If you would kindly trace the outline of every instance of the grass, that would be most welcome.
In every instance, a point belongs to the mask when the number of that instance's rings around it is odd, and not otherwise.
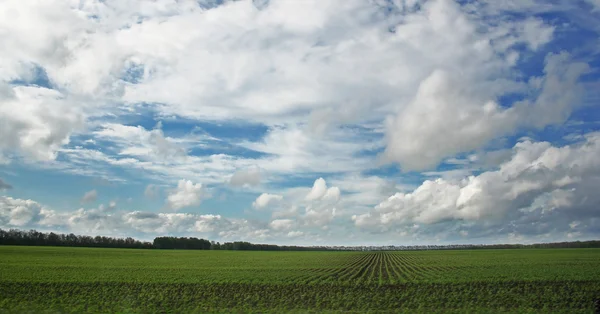
[[[140,250],[84,248],[22,247],[0,247],[0,312],[76,312],[168,312],[172,313],[191,312],[403,312],[536,312],[592,313],[594,299],[600,297],[600,249],[483,250],[396,252],[289,252]]]

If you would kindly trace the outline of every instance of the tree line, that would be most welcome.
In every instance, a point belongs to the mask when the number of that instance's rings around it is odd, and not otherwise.
[[[265,251],[320,251],[331,250],[354,251],[399,250],[430,250],[483,249],[514,249],[537,248],[600,248],[600,240],[546,243],[528,244],[502,244],[480,245],[445,245],[401,246],[283,246],[268,244],[256,244],[242,241],[228,242],[221,243],[193,237],[175,237],[169,236],[157,237],[151,242],[140,241],[130,237],[124,238],[119,238],[99,236],[92,237],[83,235],[67,234],[58,234],[53,232],[45,233],[34,230],[24,231],[16,229],[4,230],[0,228],[0,245],[50,246],[91,247],[114,248],[161,249],[206,250],[242,250]]]
[[[5,230],[0,229],[0,245],[13,245],[36,246],[58,246],[81,247],[127,248],[133,248],[146,249],[153,248],[153,244],[149,242],[144,242],[136,240],[130,237],[124,238],[117,238],[101,236],[94,237],[81,235],[76,235],[72,233],[68,234],[57,234],[53,232],[47,233],[39,232],[35,230],[24,231],[15,229]]]
[[[0,245],[44,246],[94,247],[111,248],[163,249],[204,250],[249,250],[272,251],[291,251],[326,250],[325,247],[282,246],[266,244],[255,244],[241,241],[221,243],[193,237],[173,237],[169,236],[157,237],[151,242],[146,242],[137,240],[130,237],[124,238],[119,238],[99,236],[94,237],[81,235],[69,234],[59,234],[52,232],[46,233],[33,230],[26,231],[15,229],[6,230],[0,229]]]

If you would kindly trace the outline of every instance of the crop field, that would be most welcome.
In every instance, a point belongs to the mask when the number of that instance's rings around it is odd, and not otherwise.
[[[115,312],[151,312],[172,313],[195,312],[255,312],[260,313],[303,312],[427,312],[486,312],[593,313],[595,299],[600,297],[600,249],[475,250],[451,251],[371,252],[281,252],[152,250],[0,246],[0,313]]]

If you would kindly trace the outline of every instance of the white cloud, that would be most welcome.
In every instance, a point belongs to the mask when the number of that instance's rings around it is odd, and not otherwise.
[[[275,218],[276,224],[294,220],[301,226],[309,228],[312,227],[326,227],[336,216],[336,205],[340,201],[341,195],[341,190],[337,187],[328,187],[326,182],[322,177],[315,180],[312,189],[303,188],[291,189],[284,196],[276,195],[277,205],[273,207],[272,217]],[[264,192],[253,204],[254,207],[267,201],[272,202],[273,195]]]
[[[356,213],[360,213],[365,211],[377,204],[384,198],[396,192],[412,190],[416,187],[406,184],[399,184],[389,179],[376,176],[365,176],[358,174],[348,174],[330,181],[344,191],[344,197],[340,199],[339,207],[343,209],[345,214]]]
[[[276,203],[282,200],[284,196],[280,195],[266,193],[262,193],[253,203],[252,206],[256,209],[261,209],[266,207],[270,204]]]
[[[542,128],[548,125],[565,122],[567,118],[571,115],[572,110],[581,106],[581,98],[585,93],[584,85],[579,82],[580,77],[589,71],[589,65],[582,62],[575,62],[571,60],[571,56],[565,52],[558,54],[550,54],[546,57],[543,77],[530,79],[530,83],[533,87],[533,92],[537,94],[537,98],[531,101],[521,102],[515,105],[523,122],[528,126],[532,126],[536,128]]]
[[[223,178],[235,171],[237,167],[249,165],[255,161],[222,154],[218,154],[207,156],[188,156],[184,158],[155,158],[150,155],[142,157],[138,156],[134,157],[114,155],[98,150],[82,149],[62,149],[61,152],[69,162],[54,162],[54,165],[64,171],[82,175],[107,176],[113,180],[123,180],[118,177],[113,177],[107,168],[119,168],[136,171],[147,178],[157,181],[170,180],[185,177],[195,181],[201,181],[207,184],[214,183],[223,183]],[[87,165],[86,173],[78,165]]]
[[[162,130],[162,124],[160,121],[154,129],[149,131],[140,126],[135,127],[112,123],[103,125],[102,129],[94,132],[95,136],[100,139],[115,141],[122,149],[119,153],[119,155],[133,156],[147,158],[151,156],[160,159],[177,158],[186,156],[186,150],[174,139],[165,136]]]
[[[95,190],[91,190],[85,193],[81,200],[81,203],[86,203],[95,202],[98,194],[96,190],[94,189]]]
[[[29,228],[61,230],[65,232],[73,232],[88,235],[129,236],[133,233],[149,236],[156,236],[168,234],[178,234],[190,236],[199,236],[216,240],[243,240],[256,242],[270,237],[269,229],[264,226],[254,224],[246,220],[226,218],[219,215],[207,214],[203,215],[186,213],[158,213],[139,211],[108,211],[102,208],[92,209],[80,209],[73,211],[57,211],[46,207],[32,200],[15,199],[10,197],[0,196],[0,228]]]
[[[587,134],[585,142],[561,147],[554,147],[550,143],[525,141],[515,145],[511,159],[501,164],[498,170],[485,172],[455,181],[447,181],[443,179],[427,180],[411,193],[396,193],[367,213],[352,216],[356,226],[373,230],[386,230],[413,223],[434,224],[450,221],[474,221],[480,223],[498,223],[505,227],[508,223],[531,219],[557,219],[550,224],[557,227],[570,222],[564,221],[565,217],[591,217],[597,197],[588,194],[590,187],[600,182],[600,162],[594,157],[600,153],[600,133]]]
[[[43,161],[55,159],[61,146],[69,143],[69,137],[73,132],[82,128],[84,117],[80,109],[68,97],[55,90],[32,86],[2,87],[4,82],[0,81],[0,156],[11,153],[17,153],[33,159]],[[8,94],[2,94],[1,89],[6,89]]]
[[[270,124],[305,121],[315,116],[317,126],[371,119],[378,119],[407,105],[417,87],[435,71],[464,72],[469,83],[499,78],[512,79],[503,74],[519,56],[518,44],[525,44],[534,51],[552,39],[553,27],[536,18],[490,24],[468,5],[463,7],[453,1],[443,0],[428,1],[418,10],[408,9],[412,5],[388,3],[392,12],[380,4],[361,1],[333,1],[324,6],[321,2],[308,0],[298,4],[291,2],[272,3],[258,11],[249,1],[237,1],[207,11],[192,2],[141,4],[135,1],[124,4],[115,1],[91,2],[79,5],[53,1],[35,5],[12,1],[4,3],[6,11],[16,12],[20,19],[0,24],[7,35],[7,80],[28,76],[32,64],[42,65],[52,82],[71,94],[123,99],[132,104],[142,102],[155,104],[167,116],[172,114],[201,119],[245,118]],[[139,77],[129,79],[132,70],[139,71]],[[508,93],[512,88],[502,87]]]
[[[338,125],[375,123],[379,129],[386,114],[394,116],[387,129],[387,160],[401,163],[404,169],[428,168],[456,152],[471,150],[523,126],[516,117],[524,116],[494,104],[498,97],[515,92],[529,96],[531,87],[517,78],[515,64],[522,54],[522,43],[534,52],[553,39],[554,28],[538,18],[506,21],[498,18],[487,24],[487,14],[500,14],[496,4],[484,14],[471,10],[475,4],[460,5],[450,0],[427,1],[417,9],[406,3],[373,3],[362,1],[333,1],[324,6],[320,2],[308,0],[299,4],[283,2],[266,5],[259,10],[249,1],[238,1],[206,10],[191,2],[142,4],[137,2],[95,1],[79,5],[61,2],[36,5],[8,1],[5,8],[20,13],[18,22],[6,22],[0,25],[10,35],[6,62],[11,74],[3,80],[26,78],[33,63],[41,66],[66,99],[93,98],[89,103],[127,103],[121,108],[94,108],[89,115],[120,114],[122,110],[137,111],[139,102],[149,104],[163,115],[215,121],[234,118],[267,124],[272,129],[262,142],[243,145],[274,156],[262,158],[257,164],[270,173],[361,171],[377,166],[372,159],[357,156],[361,150],[381,147],[380,143],[365,145],[372,142]],[[167,172],[170,178],[178,177],[192,166],[210,164],[210,160],[199,158],[182,161],[159,160],[185,156],[188,144],[166,136],[159,126],[153,131],[110,123],[101,123],[103,129],[93,133],[95,137],[121,144],[119,154],[134,157],[129,163],[147,162],[154,171]],[[69,141],[70,134],[82,124],[84,116],[77,105],[60,105],[72,111],[48,121],[42,132],[38,123],[30,122],[31,135],[27,139],[11,136],[13,143],[3,150],[15,150],[46,159],[54,159],[58,149]],[[542,121],[537,127],[563,121],[574,102],[562,97],[563,109]],[[249,162],[234,159],[225,174],[238,181],[233,169],[243,169]],[[577,70],[558,83],[566,91],[576,83]],[[439,142],[440,134],[455,134],[449,141]],[[11,118],[3,125],[22,125],[7,111]],[[510,8],[528,10],[534,7],[514,4]],[[531,105],[531,116],[541,111]],[[253,175],[247,178],[254,184],[259,180]],[[35,44],[22,38],[36,38]],[[36,117],[37,112],[21,116]],[[52,139],[39,136],[50,133]],[[166,165],[179,163],[175,169]]]
[[[321,199],[327,192],[327,186],[325,180],[322,178],[316,179],[311,190],[307,196],[306,195],[306,200],[312,201],[313,200]]]
[[[131,226],[134,230],[145,233],[188,233],[192,232],[207,233],[214,233],[222,229],[226,228],[228,224],[228,220],[218,215],[200,215],[185,213],[153,213],[138,211],[123,213],[122,219],[127,226]]]
[[[6,0],[0,6],[6,17],[0,20],[3,47],[0,70],[0,164],[16,163],[23,166],[119,181],[172,182],[185,177],[167,197],[167,206],[174,210],[199,204],[206,196],[204,189],[225,183],[244,187],[269,186],[280,198],[271,219],[295,219],[298,228],[323,228],[356,214],[355,224],[394,226],[402,221],[443,224],[447,221],[474,222],[517,216],[511,206],[543,208],[545,217],[566,208],[584,210],[578,199],[593,199],[592,190],[581,182],[595,183],[592,174],[578,175],[576,170],[551,170],[570,174],[555,177],[551,187],[540,179],[509,179],[510,187],[491,182],[496,167],[525,176],[525,170],[507,170],[512,161],[539,144],[523,141],[512,157],[506,150],[486,152],[487,145],[505,136],[542,130],[549,126],[561,126],[586,98],[587,103],[597,82],[579,82],[588,69],[588,42],[574,48],[555,40],[579,26],[598,33],[597,10],[598,0],[585,0],[592,6],[566,1],[408,1],[316,0],[264,2],[230,1],[210,9],[193,1],[28,1]],[[268,224],[171,213],[153,218],[160,226],[173,225],[173,230],[214,230],[224,237],[254,237],[262,240],[272,234]],[[397,183],[365,175],[380,166],[374,155],[382,151],[382,160],[399,164],[402,170],[432,170],[424,175],[442,179],[426,181],[417,189],[401,183],[413,174],[399,177]],[[223,140],[204,133],[179,133],[186,127],[208,123],[220,127],[237,120],[267,128],[262,139],[240,131],[233,140],[223,133]],[[106,213],[109,205],[72,214],[73,225],[97,227],[128,224]],[[300,179],[327,176],[330,187],[321,178],[311,187],[277,188],[291,176]],[[156,118],[183,127],[173,130],[158,124],[152,129],[136,125]],[[463,168],[444,171],[434,168],[442,159]],[[569,23],[544,20],[549,12],[559,12]],[[65,218],[44,208],[45,223]],[[360,215],[380,202],[383,196],[396,195],[365,216]],[[539,69],[536,60],[546,60],[540,77],[528,77]],[[499,202],[499,210],[491,211],[485,204],[487,199]],[[254,201],[267,206],[274,198]],[[260,156],[247,155],[241,150],[251,150]],[[149,186],[145,194],[157,194]],[[471,237],[478,230],[466,229]],[[469,179],[470,173],[485,172]],[[186,224],[185,218],[199,223]],[[565,50],[573,53],[548,53]],[[477,158],[462,157],[462,152]],[[586,234],[578,229],[571,234]]]
[[[531,18],[524,21],[524,23],[520,24],[521,30],[524,40],[529,46],[533,50],[537,50],[537,49],[551,41],[553,36],[554,28],[545,24],[544,20],[533,18]]]
[[[337,187],[332,187],[328,189],[323,197],[324,200],[336,202],[339,201],[341,193],[340,189]]]
[[[178,183],[177,187],[171,191],[167,197],[166,203],[167,207],[173,210],[178,210],[185,207],[196,206],[200,204],[205,194],[203,186],[199,183],[195,184],[191,181],[182,179]]]
[[[76,50],[85,46],[96,52],[94,41],[100,37],[93,33],[94,28],[99,29],[81,11],[77,12],[69,3],[60,1],[46,1],[42,3],[24,3],[20,1],[3,1],[1,10],[8,13],[0,22],[0,31],[4,48],[0,65],[3,70],[0,76],[0,154],[13,153],[37,160],[54,160],[57,156],[57,152],[61,146],[67,144],[72,133],[81,130],[89,107],[96,104],[96,100],[71,92],[84,84],[98,79],[96,69],[106,69],[98,56],[93,60],[78,60],[80,56]],[[58,88],[54,89],[28,84],[30,86],[18,86],[15,81],[34,83],[42,75]],[[79,75],[78,79],[70,75]]]
[[[587,64],[570,62],[568,54],[550,55],[546,60],[545,77],[531,81],[531,91],[539,94],[533,102],[525,101],[507,109],[502,108],[495,100],[497,96],[490,94],[480,94],[481,90],[494,91],[494,88],[476,87],[468,86],[470,79],[445,71],[436,71],[420,84],[415,100],[393,120],[388,125],[388,143],[384,157],[387,161],[398,161],[404,170],[424,170],[435,166],[443,158],[480,147],[492,139],[499,136],[512,133],[520,127],[534,128],[542,128],[550,124],[564,122],[577,104],[582,87],[578,82],[579,77],[587,70]],[[502,87],[502,82],[488,82]]]
[[[298,216],[298,206],[296,205],[287,205],[286,204],[287,208],[280,209],[273,211],[272,216],[272,218],[294,218]]]
[[[336,208],[329,204],[325,205],[320,204],[315,206],[306,206],[305,213],[302,217],[303,222],[307,226],[328,227],[328,224],[331,223],[336,216]]]
[[[290,238],[295,238],[303,236],[305,233],[301,231],[291,231],[287,233],[287,237]]]
[[[249,169],[241,170],[235,172],[231,177],[228,183],[233,186],[255,186],[260,184],[261,180],[261,173],[260,169],[256,168]]]
[[[294,220],[290,219],[278,219],[271,221],[269,225],[273,229],[279,231],[286,231],[292,229],[295,225],[295,224]]]
[[[306,196],[305,199],[309,201],[313,201],[322,199],[331,200],[334,202],[338,201],[340,197],[340,190],[338,187],[334,187],[328,188],[326,182],[323,178],[320,178],[315,181],[311,190]]]
[[[208,214],[210,215],[200,215],[199,217],[194,224],[194,227],[195,231],[200,232],[206,233],[207,232],[213,232],[217,229],[219,228],[219,224],[223,218],[219,215],[212,215]]]
[[[335,130],[321,136],[312,134],[307,128],[295,125],[287,127],[272,127],[261,141],[255,142],[242,142],[240,146],[269,155],[256,161],[260,168],[270,173],[279,174],[322,172],[326,173],[352,171],[358,171],[375,167],[372,158],[355,156],[363,150],[372,150],[383,146],[382,141],[375,141],[370,137],[363,137],[355,131],[349,130]]]
[[[36,217],[43,208],[40,204],[32,200],[15,199],[10,197],[0,196],[0,224],[4,226],[4,227],[9,226],[21,227],[26,225]]]

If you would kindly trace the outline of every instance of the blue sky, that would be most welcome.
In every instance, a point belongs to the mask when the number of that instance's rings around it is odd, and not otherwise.
[[[203,237],[219,241],[241,240],[282,244],[323,245],[544,242],[598,238],[600,231],[599,199],[595,190],[600,182],[600,28],[599,1],[454,1],[450,0],[346,1],[98,1],[26,3],[14,0],[1,3],[0,10],[12,14],[0,23],[0,61],[0,227],[144,238],[167,234]]]

